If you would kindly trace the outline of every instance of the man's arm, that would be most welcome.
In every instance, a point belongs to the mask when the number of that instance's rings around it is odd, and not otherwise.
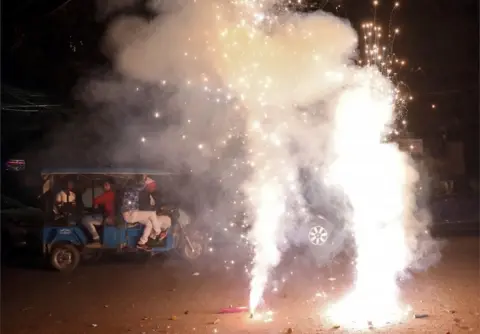
[[[62,203],[62,193],[60,192],[58,193],[57,193],[56,197],[56,201],[55,201],[57,205],[63,204]]]
[[[62,192],[58,192],[56,196],[53,210],[55,213],[56,214],[60,214],[61,212],[61,208],[63,203],[62,196]]]
[[[94,198],[94,207],[96,208],[100,205],[104,205],[106,200],[106,193],[104,193]]]

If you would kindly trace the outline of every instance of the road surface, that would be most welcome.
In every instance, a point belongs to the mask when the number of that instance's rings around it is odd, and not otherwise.
[[[194,268],[176,259],[154,259],[145,263],[129,259],[120,260],[108,259],[96,264],[80,266],[76,272],[67,275],[41,269],[22,266],[2,267],[2,333],[72,334],[79,333],[322,333],[352,333],[343,327],[337,328],[322,317],[320,309],[331,303],[351,286],[351,277],[348,263],[342,263],[319,269],[298,258],[290,257],[274,274],[274,285],[265,294],[265,302],[274,312],[271,322],[253,320],[245,313],[221,315],[216,314],[222,307],[246,305],[248,293],[248,281],[242,264],[226,264],[219,260],[213,263],[218,266]],[[382,329],[373,328],[366,331],[373,333],[480,333],[479,318],[480,307],[479,246],[479,237],[451,237],[442,252],[442,258],[437,265],[424,272],[416,273],[410,279],[400,283],[403,301],[412,307],[412,312],[401,322]],[[414,314],[426,314],[427,318],[413,319]]]

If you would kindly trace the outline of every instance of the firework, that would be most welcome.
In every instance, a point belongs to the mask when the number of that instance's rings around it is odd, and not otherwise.
[[[389,78],[394,86],[394,109],[396,118],[387,134],[390,137],[398,136],[407,126],[405,115],[408,103],[413,99],[408,86],[400,77],[401,72],[407,67],[407,61],[399,57],[395,51],[395,40],[400,34],[400,28],[394,26],[394,20],[396,12],[400,9],[400,2],[395,2],[391,9],[388,20],[388,28],[385,32],[379,21],[377,14],[377,8],[382,4],[378,1],[372,2],[374,14],[373,19],[362,24],[361,27],[359,43],[360,51],[360,58],[357,63],[362,66],[376,66],[383,75]]]
[[[207,171],[219,174],[218,181],[235,194],[231,205],[243,204],[249,208],[252,228],[247,238],[254,249],[251,277],[249,311],[255,315],[269,281],[271,272],[278,264],[294,233],[294,225],[304,223],[308,217],[301,193],[298,171],[302,166],[317,167],[327,164],[331,166],[329,178],[346,192],[354,206],[353,221],[359,257],[356,301],[371,293],[371,282],[380,287],[386,300],[377,300],[374,306],[367,308],[374,316],[386,305],[391,312],[397,299],[394,278],[407,262],[401,225],[406,214],[403,204],[405,164],[393,146],[381,144],[382,134],[392,123],[396,92],[387,77],[394,78],[390,62],[396,62],[379,44],[380,32],[375,23],[364,27],[367,38],[366,68],[355,66],[350,60],[357,46],[357,33],[339,19],[325,13],[304,16],[291,13],[288,9],[274,10],[275,1],[241,0],[230,1],[189,1],[179,12],[158,21],[144,22],[132,20],[123,26],[136,33],[137,39],[116,45],[120,54],[116,60],[116,66],[123,74],[165,87],[171,85],[176,87],[175,103],[184,113],[181,127],[166,130],[156,145],[166,156],[182,156],[182,162],[190,166],[193,173]],[[372,278],[373,265],[384,265],[381,275]],[[365,240],[372,235],[379,239],[369,245]],[[231,149],[234,142],[242,144],[240,150]],[[335,146],[327,150],[323,148],[332,140]],[[378,253],[391,255],[389,259],[378,257]],[[114,30],[112,36],[124,36]],[[200,168],[202,160],[210,162]],[[388,228],[380,230],[384,223]],[[348,312],[340,312],[344,318]]]
[[[356,270],[357,274],[354,291],[341,302],[329,311],[329,315],[335,322],[363,328],[370,322],[378,327],[390,322],[398,321],[404,315],[404,311],[398,303],[398,290],[396,284],[396,279],[408,265],[410,252],[408,248],[404,228],[404,222],[411,218],[412,187],[416,179],[412,177],[407,158],[395,145],[381,142],[382,130],[393,121],[393,89],[391,83],[379,74],[373,72],[361,77],[357,88],[345,92],[339,102],[336,115],[335,138],[334,148],[338,158],[330,167],[329,181],[343,188],[352,205],[352,224],[357,250]]]

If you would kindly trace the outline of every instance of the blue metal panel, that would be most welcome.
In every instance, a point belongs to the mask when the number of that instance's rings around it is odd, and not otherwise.
[[[125,230],[123,227],[121,228],[114,226],[110,226],[106,225],[104,226],[103,235],[103,247],[106,248],[116,248],[121,245],[125,242]]]
[[[119,227],[115,226],[105,226],[103,232],[103,244],[104,248],[116,248],[124,244],[126,246],[131,247],[135,247],[143,232],[144,226],[140,224],[133,227],[126,228],[122,226]]]
[[[127,244],[130,247],[136,247],[137,244],[139,240],[143,233],[144,227],[143,225],[139,224],[137,226],[131,227],[126,230],[126,234]]]
[[[86,236],[84,232],[80,227],[76,226],[63,226],[65,227],[57,226],[47,226],[43,228],[43,243],[47,245],[56,243],[63,242],[71,243],[77,245],[84,245],[88,242]]]

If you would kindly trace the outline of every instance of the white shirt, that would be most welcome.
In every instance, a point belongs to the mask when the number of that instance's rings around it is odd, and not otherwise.
[[[62,190],[62,191],[57,194],[56,197],[56,203],[62,203],[60,204],[71,203],[75,203],[76,201],[75,193],[71,192],[73,191],[68,192],[68,193]]]
[[[63,190],[57,194],[56,197],[56,202],[53,210],[55,214],[59,214],[59,209],[58,211],[57,205],[61,206],[62,205],[68,203],[76,203],[76,200],[75,193],[71,192],[71,190],[68,194]]]

